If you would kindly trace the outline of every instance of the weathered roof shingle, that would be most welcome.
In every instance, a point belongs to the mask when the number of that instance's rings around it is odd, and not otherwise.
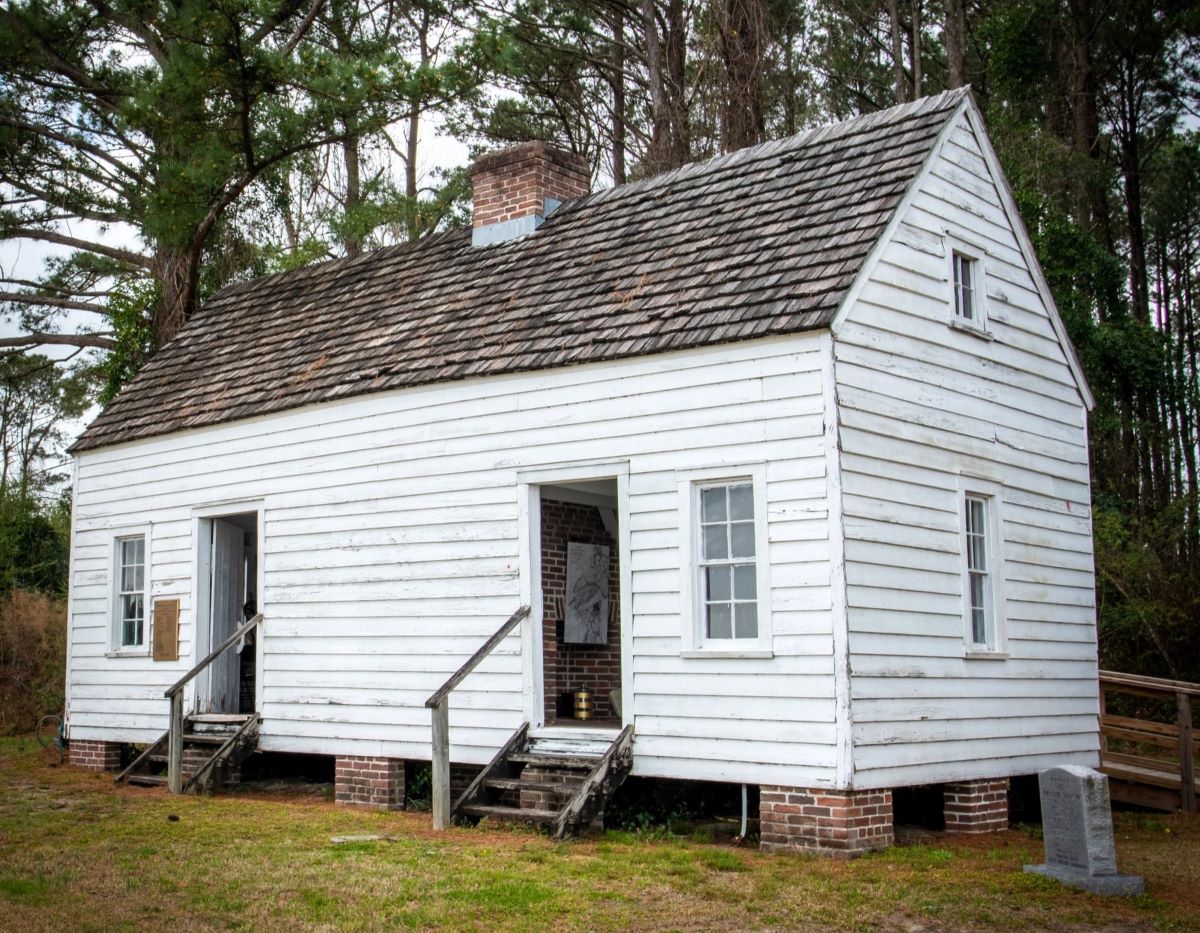
[[[93,422],[72,449],[79,451],[366,393],[484,375],[566,366],[827,327],[848,288],[965,92],[951,92],[730,154],[653,178],[592,194],[559,208],[534,235],[491,247],[471,247],[469,231],[454,230],[411,243],[229,286],[208,302]]]

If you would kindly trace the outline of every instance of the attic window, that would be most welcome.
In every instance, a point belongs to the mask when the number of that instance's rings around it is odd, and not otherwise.
[[[976,260],[956,250],[952,254],[955,315],[961,320],[974,323],[977,319],[978,309],[975,291],[976,273]]]
[[[968,330],[982,336],[990,336],[987,329],[985,271],[982,255],[983,251],[958,242],[950,242],[948,250],[950,267],[949,276],[952,292],[951,300],[952,312],[951,322],[953,326]]]

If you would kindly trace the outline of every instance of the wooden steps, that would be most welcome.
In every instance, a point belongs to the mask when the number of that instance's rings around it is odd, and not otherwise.
[[[463,812],[468,815],[480,818],[487,818],[512,822],[534,823],[548,825],[557,821],[561,811],[491,805],[472,805],[463,808]]]
[[[230,771],[257,749],[259,714],[198,714],[185,718],[183,738],[184,791],[210,792],[217,785],[226,783]],[[164,786],[168,784],[168,732],[144,749],[129,766],[116,776],[115,781],[141,786]]]
[[[557,840],[580,832],[598,816],[607,800],[627,776],[632,764],[632,725],[615,735],[530,735],[527,723],[518,730],[451,808],[452,819],[465,822],[487,818],[545,826]]]

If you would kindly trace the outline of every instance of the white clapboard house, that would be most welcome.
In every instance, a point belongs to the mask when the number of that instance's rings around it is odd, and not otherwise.
[[[434,761],[435,820],[523,814],[564,834],[588,821],[623,775],[758,784],[763,847],[862,850],[891,842],[893,788],[944,784],[947,828],[974,832],[1006,825],[1006,780],[1054,764],[1098,764],[1098,699],[1086,415],[1092,400],[973,100],[958,90],[592,194],[582,160],[535,143],[485,156],[474,163],[474,228],[230,286],[206,304],[76,442],[67,701],[73,759],[114,769],[145,745],[129,776],[182,789],[214,783],[251,749],[335,756],[338,801],[401,806],[405,762]]]

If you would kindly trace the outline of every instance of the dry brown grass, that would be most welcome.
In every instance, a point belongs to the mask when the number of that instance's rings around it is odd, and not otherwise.
[[[0,927],[9,930],[380,930],[577,931],[964,930],[1000,929],[1089,930],[1200,930],[1200,900],[1194,875],[1200,844],[1200,818],[1117,814],[1118,850],[1122,869],[1146,875],[1149,893],[1131,900],[1096,898],[1022,872],[1021,865],[1040,860],[1041,843],[1035,832],[1019,830],[978,838],[937,837],[845,863],[806,856],[774,856],[687,839],[611,834],[562,845],[531,832],[481,828],[432,833],[427,814],[361,812],[333,805],[323,798],[244,793],[208,798],[171,798],[159,789],[115,788],[110,777],[55,766],[31,741],[0,740]],[[380,841],[334,844],[332,835],[381,834]]]
[[[66,648],[66,602],[38,593],[15,589],[0,597],[0,736],[32,731],[40,715],[61,710],[63,702]]]

